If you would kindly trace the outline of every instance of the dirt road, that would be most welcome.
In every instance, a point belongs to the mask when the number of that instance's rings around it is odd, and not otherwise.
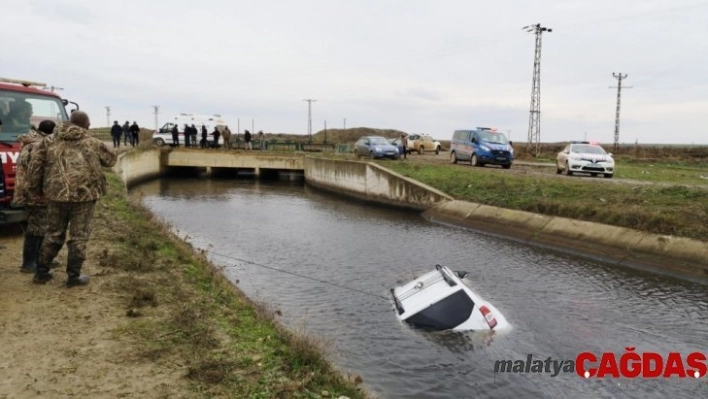
[[[115,338],[115,332],[127,323],[125,299],[110,287],[118,281],[120,273],[100,267],[95,261],[103,248],[108,248],[110,243],[94,240],[89,243],[89,259],[83,269],[93,277],[88,286],[69,289],[62,286],[67,277],[62,267],[55,271],[56,277],[46,285],[31,284],[31,275],[19,273],[23,239],[20,231],[4,227],[0,236],[0,377],[0,399],[31,398],[107,398],[130,397],[138,398],[181,397],[179,393],[184,391],[183,372],[176,372],[174,366],[162,368],[135,358],[130,341]],[[58,259],[64,266],[66,261],[66,249],[62,249]]]

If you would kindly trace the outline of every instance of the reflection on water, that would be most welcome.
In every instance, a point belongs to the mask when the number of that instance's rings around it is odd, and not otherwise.
[[[349,201],[296,184],[227,179],[213,180],[191,178],[155,181],[137,187],[132,193],[142,195],[144,203],[196,246],[204,250],[250,298],[268,303],[282,312],[281,323],[329,342],[328,354],[345,372],[362,376],[367,388],[383,397],[404,398],[539,397],[604,397],[695,397],[688,381],[657,381],[653,386],[639,384],[632,389],[617,391],[612,380],[587,382],[574,375],[495,374],[495,361],[525,359],[530,354],[537,358],[572,359],[581,351],[621,353],[627,345],[642,351],[687,353],[704,348],[708,340],[708,294],[703,286],[655,276],[536,248],[467,230],[427,223],[418,214]],[[470,272],[466,280],[471,289],[498,308],[514,328],[503,334],[465,333],[425,333],[411,329],[396,317],[389,290],[433,269],[435,263]],[[284,273],[258,266],[265,265],[293,273]]]

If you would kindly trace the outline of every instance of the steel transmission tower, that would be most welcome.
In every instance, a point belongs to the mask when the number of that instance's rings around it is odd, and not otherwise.
[[[155,131],[157,131],[159,126],[158,121],[159,105],[153,105],[152,107],[154,108],[155,126]]]
[[[312,129],[311,112],[311,108],[312,102],[318,101],[314,99],[304,99],[303,101],[309,102],[308,103],[308,130],[309,140],[311,144],[312,142]]]
[[[622,80],[627,78],[628,74],[622,75],[622,73],[616,74],[613,71],[613,77],[618,80],[618,84],[616,87],[610,86],[610,88],[617,88],[617,96],[616,115],[614,137],[614,151],[617,152],[619,148],[619,129],[620,111],[620,107],[622,84]],[[628,86],[624,88],[632,88],[632,86]]]
[[[527,150],[534,153],[537,157],[540,153],[540,68],[541,60],[542,34],[545,30],[550,33],[553,29],[543,27],[539,24],[527,26],[522,28],[527,32],[535,34],[535,50],[533,76],[530,111]]]
[[[110,127],[111,127],[110,118],[110,106],[105,106],[105,108],[107,112],[107,126]]]

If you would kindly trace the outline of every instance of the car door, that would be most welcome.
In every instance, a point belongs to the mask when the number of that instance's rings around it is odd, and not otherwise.
[[[567,145],[558,155],[557,157],[558,167],[561,168],[565,168],[565,165],[568,159],[571,145]]]

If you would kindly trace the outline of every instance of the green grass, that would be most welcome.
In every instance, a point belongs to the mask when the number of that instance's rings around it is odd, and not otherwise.
[[[156,221],[138,204],[129,203],[122,183],[115,174],[108,173],[109,194],[101,200],[94,223],[94,240],[104,247],[99,263],[102,267],[112,269],[121,275],[114,288],[124,300],[128,317],[132,317],[126,326],[113,332],[116,339],[130,340],[137,349],[132,355],[135,359],[184,368],[191,392],[198,397],[253,398],[320,398],[324,390],[334,397],[364,398],[365,394],[352,382],[342,376],[323,357],[321,343],[302,334],[285,330],[275,322],[275,313],[247,299],[208,262],[203,254],[195,254],[192,248],[170,234],[167,227]]]
[[[670,186],[616,184],[601,182],[589,182],[570,178],[562,179],[494,173],[478,168],[461,168],[450,165],[425,165],[403,162],[379,162],[385,167],[447,193],[457,199],[501,207],[589,221],[630,228],[652,233],[681,236],[706,241],[708,237],[708,189],[676,185]]]

